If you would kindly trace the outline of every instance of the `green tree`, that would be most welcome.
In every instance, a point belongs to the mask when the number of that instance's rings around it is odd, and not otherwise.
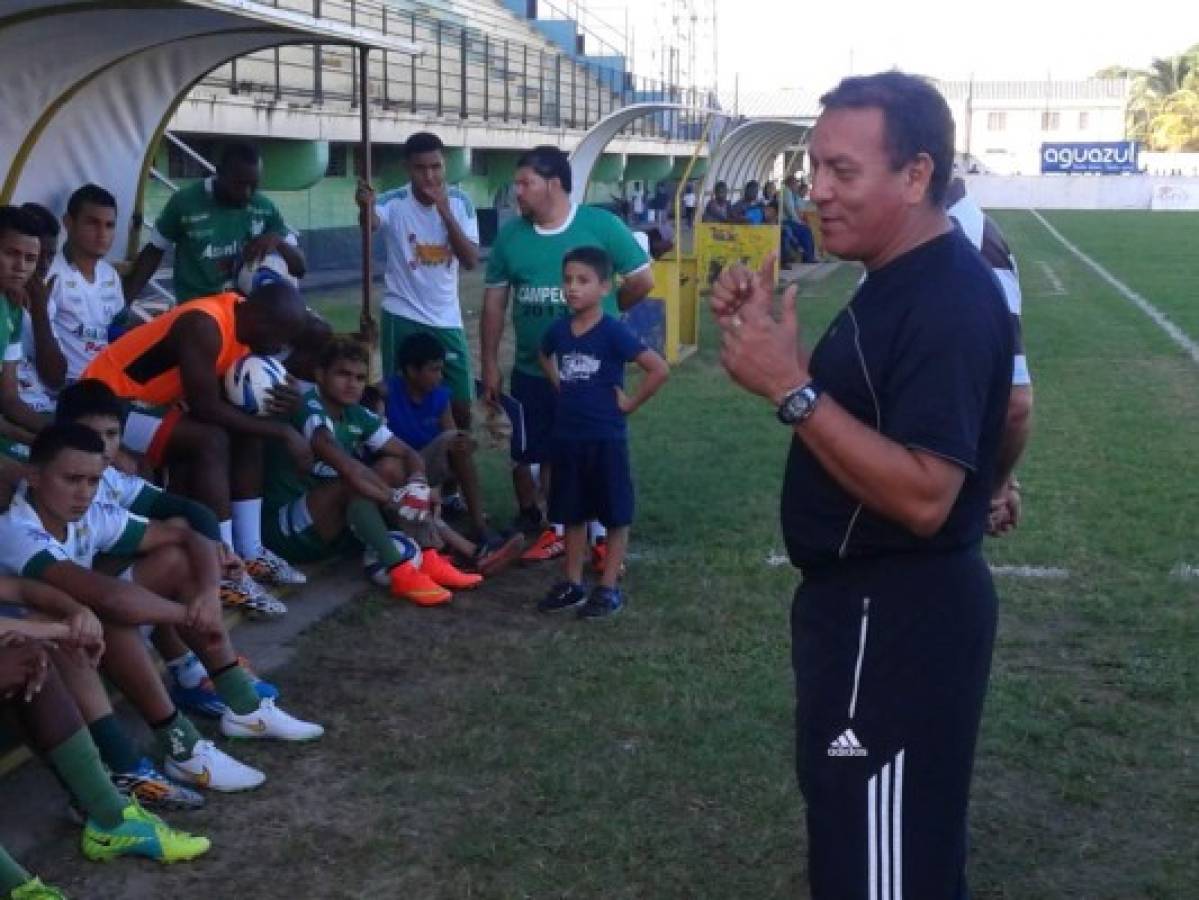
[[[1146,70],[1136,70],[1118,66],[1110,66],[1098,73],[1100,77],[1132,77],[1132,88],[1126,115],[1126,131],[1129,138],[1140,141],[1150,150],[1199,150],[1199,43],[1179,55],[1154,58]]]

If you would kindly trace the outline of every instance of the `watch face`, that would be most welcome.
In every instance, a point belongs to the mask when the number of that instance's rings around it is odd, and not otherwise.
[[[817,397],[817,393],[807,386],[792,393],[785,398],[778,411],[777,416],[783,423],[791,425],[801,421],[809,415]]]

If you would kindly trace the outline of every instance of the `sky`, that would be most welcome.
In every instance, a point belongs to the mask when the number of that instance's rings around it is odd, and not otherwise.
[[[925,0],[918,3],[877,0],[829,0],[815,4],[792,0],[716,0],[721,89],[730,90],[738,71],[742,90],[766,90],[783,87],[821,92],[850,72],[860,74],[896,67],[944,79],[1032,79],[1085,77],[1110,64],[1145,67],[1152,57],[1176,54],[1199,42],[1199,1],[1185,0],[994,0],[987,4]],[[620,23],[615,0],[603,4],[609,20]]]

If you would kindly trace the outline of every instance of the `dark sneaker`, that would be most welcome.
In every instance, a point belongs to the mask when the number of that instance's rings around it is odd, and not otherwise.
[[[610,616],[620,611],[625,605],[624,593],[618,588],[610,588],[597,586],[592,591],[586,602],[578,611],[578,618],[583,619],[595,619]]]
[[[523,534],[518,532],[506,538],[496,535],[480,545],[473,562],[477,572],[489,577],[499,572],[519,559],[525,548],[525,539]]]
[[[544,613],[551,613],[574,608],[579,606],[587,601],[587,593],[582,585],[566,581],[562,581],[556,584],[550,591],[537,605],[537,611]]]

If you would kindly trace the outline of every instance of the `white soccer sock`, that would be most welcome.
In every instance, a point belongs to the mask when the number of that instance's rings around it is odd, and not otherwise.
[[[590,542],[592,545],[606,540],[607,532],[605,527],[598,520],[592,520],[589,524],[589,532]]]
[[[220,521],[219,526],[220,537],[223,543],[230,548],[234,547],[233,528],[233,524],[232,519]]]
[[[167,661],[166,666],[173,676],[177,684],[185,689],[191,689],[199,686],[208,675],[207,670],[193,652],[189,651],[176,659]]]
[[[565,527],[560,524],[552,524],[552,527],[556,536],[560,537],[564,537],[565,533]]]
[[[541,491],[541,481],[540,472],[541,468],[540,464],[529,464],[529,469],[532,479],[537,490]]]
[[[261,527],[262,497],[246,500],[236,500],[232,503],[234,547],[237,553],[244,559],[250,560],[259,556],[262,547],[261,540]]]

